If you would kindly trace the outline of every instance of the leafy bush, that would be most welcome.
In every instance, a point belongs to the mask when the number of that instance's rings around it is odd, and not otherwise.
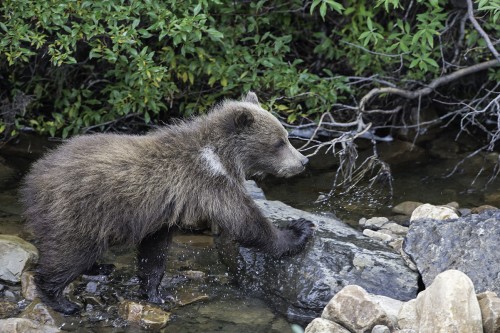
[[[418,80],[426,82],[455,68],[493,58],[491,53],[475,29],[469,24],[460,29],[464,10],[453,6],[444,0],[378,0],[376,4],[369,0],[346,1],[322,0],[258,1],[254,2],[193,0],[178,2],[155,0],[137,1],[111,0],[4,0],[0,4],[0,99],[2,116],[0,131],[10,135],[21,129],[32,128],[40,133],[61,137],[94,130],[127,130],[117,124],[132,126],[127,120],[134,119],[146,124],[165,121],[172,116],[185,116],[205,111],[207,107],[223,97],[236,97],[248,90],[257,91],[270,107],[284,116],[292,123],[304,118],[316,120],[324,113],[344,104],[352,104],[368,89],[384,82],[409,88]],[[499,0],[478,2],[483,29],[490,33],[497,31],[500,9]],[[339,112],[339,116],[348,121],[356,117],[355,113]],[[362,85],[363,78],[369,78],[370,86]]]

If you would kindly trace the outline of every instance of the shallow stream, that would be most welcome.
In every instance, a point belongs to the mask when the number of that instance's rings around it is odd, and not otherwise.
[[[500,205],[500,194],[494,190],[499,188],[500,180],[496,179],[485,188],[494,170],[491,161],[499,157],[495,154],[467,160],[452,177],[443,178],[462,158],[467,152],[456,150],[442,158],[426,154],[402,163],[394,163],[392,189],[383,183],[379,188],[362,187],[346,194],[336,194],[326,201],[316,203],[319,196],[330,191],[335,178],[336,162],[328,155],[315,157],[310,169],[302,176],[285,180],[269,178],[259,182],[269,199],[283,201],[297,208],[324,214],[333,214],[355,227],[360,217],[387,216],[393,215],[391,208],[397,203],[408,200],[434,204],[444,204],[454,201],[464,208],[476,207],[485,204]],[[211,236],[203,233],[180,233],[175,236],[169,256],[169,263],[162,287],[175,298],[175,303],[163,307],[172,313],[171,320],[161,332],[292,332],[291,324],[256,297],[240,290],[233,284],[226,268],[219,260]],[[135,274],[134,249],[112,249],[102,261],[115,264],[116,270],[109,276],[83,276],[74,283],[74,299],[85,307],[80,316],[60,317],[57,324],[64,330],[79,332],[142,332],[142,328],[128,324],[118,316],[117,304],[124,299],[137,300],[137,279]],[[20,214],[21,210],[17,200],[17,184],[11,183],[0,189],[0,234],[11,234],[30,238],[22,229]],[[20,286],[4,284],[0,286],[0,302],[16,303],[20,308],[10,316],[16,316],[29,304],[20,295]],[[14,152],[0,151],[7,164],[21,174],[28,169],[30,160]],[[482,165],[486,168],[479,177],[475,178]]]

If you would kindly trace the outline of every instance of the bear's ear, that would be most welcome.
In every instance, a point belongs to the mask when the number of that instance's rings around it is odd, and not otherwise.
[[[254,117],[250,111],[248,110],[242,109],[238,109],[240,110],[235,111],[234,122],[235,127],[238,131],[239,130],[249,127],[254,121]]]
[[[260,106],[257,95],[254,92],[250,91],[249,91],[243,101],[246,102],[252,103]]]

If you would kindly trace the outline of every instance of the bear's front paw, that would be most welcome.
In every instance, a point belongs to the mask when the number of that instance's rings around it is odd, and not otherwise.
[[[292,230],[297,238],[298,243],[303,243],[307,241],[312,235],[314,231],[316,225],[312,222],[303,218],[300,218],[300,219],[292,221],[288,226],[289,229]]]
[[[281,246],[278,247],[278,251],[276,254],[277,257],[294,255],[300,252],[304,248],[306,243],[312,236],[315,227],[314,223],[308,220],[302,218],[297,220],[292,221],[285,229],[282,229],[282,233],[279,242]]]

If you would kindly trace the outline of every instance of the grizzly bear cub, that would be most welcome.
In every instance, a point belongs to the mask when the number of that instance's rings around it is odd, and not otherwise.
[[[35,163],[25,179],[21,192],[28,228],[33,232],[40,255],[35,280],[43,301],[59,312],[70,314],[79,311],[79,306],[62,296],[63,289],[78,276],[90,268],[108,247],[115,244],[138,245],[138,270],[141,292],[149,302],[163,303],[158,290],[166,265],[166,252],[174,229],[195,227],[199,221],[209,221],[242,245],[255,248],[276,257],[295,254],[301,250],[312,235],[314,224],[303,219],[291,222],[287,229],[278,229],[265,218],[247,193],[244,184],[245,178],[254,175],[271,174],[283,177],[289,177],[301,172],[308,160],[289,143],[286,131],[277,119],[261,108],[255,94],[250,92],[243,101],[225,101],[207,114],[186,122],[162,128],[143,136],[110,134],[99,134],[75,137]]]

